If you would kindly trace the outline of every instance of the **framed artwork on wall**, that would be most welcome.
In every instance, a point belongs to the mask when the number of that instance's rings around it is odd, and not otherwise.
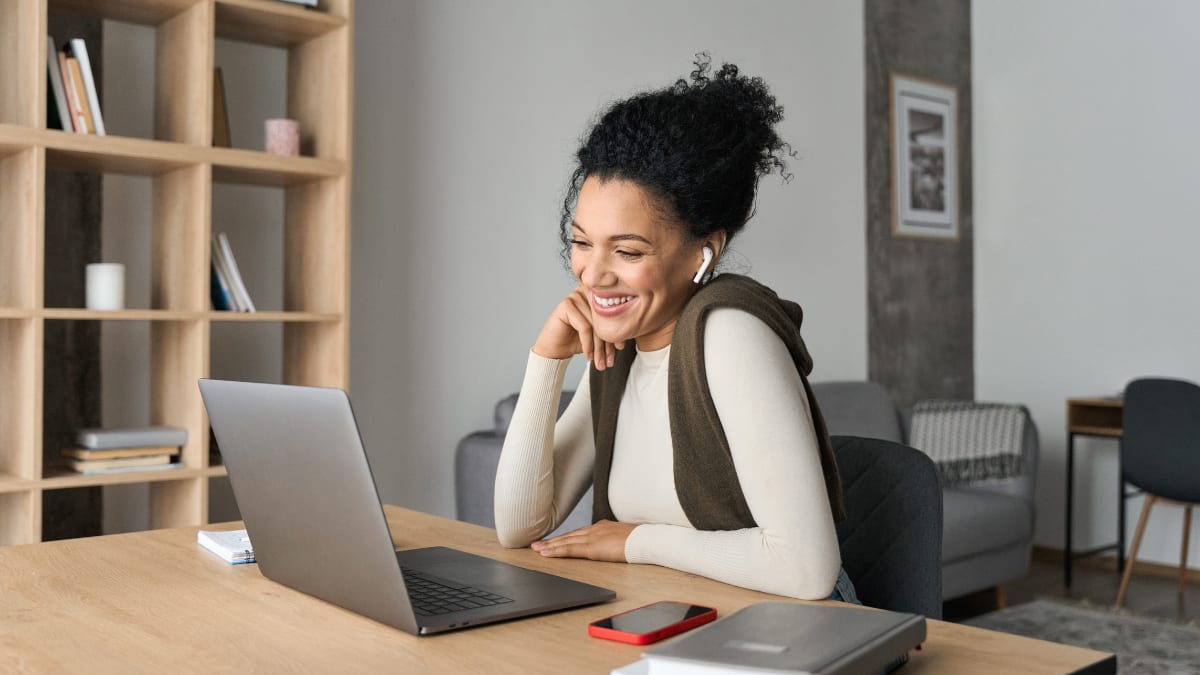
[[[892,73],[890,79],[890,119],[892,135],[892,234],[896,236],[957,240],[959,236],[959,213],[957,88],[952,85],[914,76]]]

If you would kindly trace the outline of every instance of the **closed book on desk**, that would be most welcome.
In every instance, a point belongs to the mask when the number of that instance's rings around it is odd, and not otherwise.
[[[904,662],[909,651],[926,639],[925,617],[912,614],[873,610],[844,605],[812,605],[783,602],[764,602],[749,606],[721,620],[643,654],[649,675],[678,675],[718,673],[775,673],[823,675],[852,675],[883,672],[890,667]]]
[[[149,427],[121,428],[92,428],[82,429],[77,432],[76,443],[83,448],[92,449],[106,449],[157,446],[184,446],[187,440],[187,430],[178,427],[168,426],[151,426]]]

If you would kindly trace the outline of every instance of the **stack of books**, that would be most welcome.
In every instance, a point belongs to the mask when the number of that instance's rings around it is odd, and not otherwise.
[[[84,134],[106,135],[94,78],[84,39],[72,39],[59,52],[52,36],[47,37],[47,65],[49,81],[53,102],[49,107],[51,114],[50,127],[58,127],[65,131]],[[57,113],[57,122],[53,117]]]
[[[256,308],[248,293],[225,233],[221,232],[213,236],[211,259],[211,279],[210,296],[214,309],[241,312],[255,312]]]
[[[64,448],[61,452],[64,466],[77,472],[85,474],[103,474],[178,468],[182,467],[181,463],[173,460],[186,442],[187,432],[181,428],[166,426],[104,429],[94,428],[79,430],[76,440],[77,447]]]

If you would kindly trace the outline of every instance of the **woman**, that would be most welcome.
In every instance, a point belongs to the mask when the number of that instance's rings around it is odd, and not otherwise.
[[[854,601],[853,587],[842,570],[834,522],[842,514],[841,491],[826,431],[805,379],[812,365],[799,334],[800,308],[744,276],[711,274],[729,242],[751,217],[758,177],[786,167],[781,155],[789,150],[773,129],[783,112],[761,79],[742,76],[728,63],[710,78],[707,56],[701,54],[690,80],[612,104],[581,146],[563,210],[560,233],[578,286],[555,307],[535,342],[499,464],[495,499],[497,531],[503,546],[531,546],[545,556],[659,564],[739,586],[804,599],[832,598]],[[593,525],[544,541],[594,482]],[[580,352],[592,363],[560,421],[555,419],[567,363]]]

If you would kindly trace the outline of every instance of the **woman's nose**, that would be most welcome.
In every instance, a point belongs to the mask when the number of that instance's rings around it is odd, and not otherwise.
[[[606,255],[600,254],[590,255],[581,270],[580,281],[588,287],[602,287],[613,284],[615,277]]]

